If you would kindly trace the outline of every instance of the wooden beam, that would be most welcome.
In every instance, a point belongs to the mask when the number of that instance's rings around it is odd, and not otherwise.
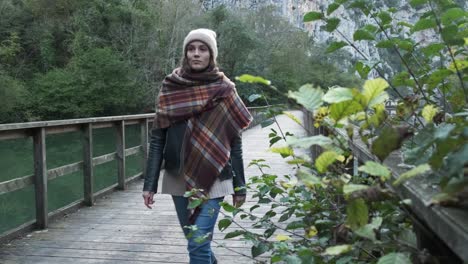
[[[34,175],[29,175],[27,176],[13,179],[8,181],[2,182],[0,184],[0,195],[17,190],[21,189],[27,186],[34,184]]]
[[[80,125],[72,124],[74,125],[64,125],[60,126],[48,127],[46,129],[46,133],[47,135],[52,134],[59,134],[68,132],[72,132],[79,131],[80,129]]]
[[[79,161],[81,162],[77,162],[48,170],[47,172],[47,176],[48,180],[51,180],[62,176],[67,175],[71,173],[79,171],[83,166],[83,161]]]
[[[114,123],[112,122],[104,122],[100,123],[93,123],[93,129],[107,128],[115,126],[114,125]]]
[[[126,120],[125,125],[135,125],[140,123],[140,120]]]
[[[89,123],[117,122],[124,120],[138,120],[144,118],[150,118],[154,117],[154,112],[149,114],[130,115],[118,116],[99,117],[91,118],[72,119],[64,120],[42,121],[36,122],[14,123],[8,124],[4,124],[0,125],[0,131],[9,130],[27,129],[34,128],[47,127],[51,127],[69,125],[79,125]]]
[[[134,147],[126,149],[125,150],[125,156],[128,156],[136,154],[140,152],[141,152],[141,146],[139,145]]]
[[[93,162],[93,127],[92,122],[84,125],[82,130],[83,136],[82,135],[83,157],[83,170],[84,192],[84,204],[91,207],[94,203],[93,192],[94,194],[94,185]]]
[[[118,185],[118,189],[125,190],[125,157],[125,122],[126,121],[122,120],[118,122],[117,122],[116,126],[117,134],[116,132],[117,137],[116,142],[117,163],[118,169],[118,177],[117,181]]]
[[[31,136],[27,129],[21,129],[19,130],[12,130],[0,131],[0,141],[3,140],[13,139],[24,138]]]
[[[145,119],[141,120],[140,126],[141,136],[141,143],[140,147],[142,152],[142,178],[146,177],[145,176],[146,170],[146,164],[148,156],[148,121],[145,117]]]
[[[47,188],[47,179],[46,156],[45,127],[40,128],[36,129],[33,137],[34,145],[34,160],[35,190],[36,212],[36,224],[37,228],[42,229],[47,228],[48,224],[48,211]]]
[[[95,166],[103,164],[108,162],[111,161],[115,160],[117,156],[117,154],[118,153],[114,152],[112,153],[111,153],[99,156],[100,157],[94,157],[93,160],[93,166]]]

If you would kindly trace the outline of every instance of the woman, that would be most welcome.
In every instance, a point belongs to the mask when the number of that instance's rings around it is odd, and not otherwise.
[[[163,159],[165,160],[165,173],[163,179],[162,193],[172,194],[180,224],[188,240],[188,249],[191,264],[200,263],[209,264],[217,262],[211,250],[211,238],[200,243],[196,241],[199,237],[211,236],[219,213],[220,203],[226,195],[233,194],[234,206],[240,206],[245,200],[245,182],[243,166],[241,133],[251,121],[252,117],[238,95],[232,82],[217,69],[216,60],[218,54],[215,31],[207,29],[197,29],[190,32],[183,41],[183,58],[181,67],[176,69],[164,79],[157,101],[157,108],[153,126],[143,192],[144,203],[150,209],[154,202],[153,197],[157,189],[159,173]],[[209,199],[194,210],[188,210],[189,198],[184,197],[185,191],[191,191],[198,196],[205,196]],[[188,236],[189,230],[185,226],[197,225],[195,233]]]

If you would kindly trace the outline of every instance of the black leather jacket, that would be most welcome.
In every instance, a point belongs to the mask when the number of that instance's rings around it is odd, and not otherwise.
[[[161,169],[164,159],[164,169],[172,172],[175,174],[179,174],[182,167],[181,163],[182,159],[181,155],[182,145],[186,127],[186,122],[181,122],[164,129],[152,129],[148,158],[146,165],[146,170],[143,191],[148,191],[156,193]],[[236,195],[242,195],[246,194],[245,188],[236,191],[236,187],[245,187],[245,180],[242,155],[242,137],[238,134],[231,143],[231,152],[230,159],[219,176],[220,180],[225,180],[233,178],[233,183]]]

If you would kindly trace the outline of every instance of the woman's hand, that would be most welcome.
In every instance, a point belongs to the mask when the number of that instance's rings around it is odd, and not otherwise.
[[[144,201],[145,206],[150,209],[152,209],[151,205],[154,204],[154,199],[153,201],[154,193],[154,192],[147,191],[143,191],[143,194],[142,194]]]
[[[238,195],[234,194],[233,197],[233,206],[238,208],[238,207],[242,206],[242,203],[243,205],[246,199],[246,195]]]

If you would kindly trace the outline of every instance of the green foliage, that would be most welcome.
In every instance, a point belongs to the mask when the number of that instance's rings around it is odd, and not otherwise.
[[[351,1],[336,1],[324,8],[325,12],[309,12],[304,17],[305,22],[321,20],[324,24],[321,29],[326,32],[337,32],[343,39],[332,42],[327,51],[334,52],[345,46],[353,48],[362,58],[355,63],[355,70],[365,80],[371,74],[381,77],[365,81],[361,90],[350,84],[331,88],[324,95],[314,86],[303,86],[297,91],[289,91],[288,96],[313,114],[315,126],[323,126],[331,130],[345,129],[349,137],[360,139],[380,161],[369,161],[359,167],[358,175],[350,176],[343,167],[351,160],[350,150],[342,137],[330,133],[328,141],[318,136],[286,139],[290,147],[307,148],[314,145],[322,146],[323,153],[313,161],[297,158],[293,149],[287,148],[287,155],[279,151],[283,156],[294,157],[290,163],[298,166],[295,175],[278,176],[263,173],[264,161],[255,163],[263,175],[253,178],[249,187],[258,201],[250,211],[262,206],[271,205],[270,210],[262,216],[245,213],[254,222],[254,226],[269,228],[263,235],[247,232],[243,233],[244,239],[254,241],[256,256],[266,251],[271,251],[271,262],[312,263],[409,263],[417,257],[416,240],[409,220],[399,207],[405,204],[411,204],[410,200],[399,201],[386,182],[392,177],[391,170],[382,163],[393,151],[404,152],[405,163],[416,166],[393,181],[396,186],[418,175],[433,174],[439,181],[439,193],[433,197],[433,204],[456,204],[462,201],[468,187],[466,168],[468,161],[468,130],[466,105],[468,98],[466,75],[466,12],[450,1],[410,0],[411,8],[424,8],[427,12],[415,12],[417,22],[399,21],[394,17],[400,5],[394,3],[390,9],[371,1]],[[341,6],[367,18],[368,22],[349,36],[340,31],[340,24],[345,24],[344,18],[330,17]],[[378,62],[370,60],[359,48],[359,41],[378,48],[383,60]],[[438,40],[416,39],[422,30],[441,36]],[[387,112],[384,105],[391,99],[397,104],[395,116]],[[277,241],[267,240],[278,230],[290,231],[287,235],[277,234]],[[282,140],[273,132],[274,143]],[[270,219],[278,214],[278,221]]]
[[[408,264],[412,263],[408,257],[404,254],[400,253],[390,253],[380,258],[377,264]]]
[[[313,111],[321,105],[323,93],[321,89],[317,88],[314,88],[312,85],[308,84],[300,87],[298,92],[289,92],[288,96],[298,101],[298,103],[302,105],[307,109],[310,111]]]
[[[365,165],[359,167],[359,171],[361,171],[371,175],[377,176],[381,177],[384,181],[389,178],[391,174],[390,170],[386,167],[376,162],[371,161],[367,161],[365,164]]]
[[[34,81],[34,88],[30,91],[33,96],[30,100],[31,104],[35,106],[35,115],[37,116],[58,119],[97,115],[127,114],[133,112],[137,109],[142,96],[141,86],[137,85],[132,78],[134,69],[131,66],[120,60],[118,56],[111,50],[107,49],[94,49],[74,57],[73,59],[65,69],[57,69],[50,71],[43,75],[38,75]]]
[[[351,73],[337,69],[343,60],[350,60],[351,56],[345,52],[324,56],[325,48],[311,42],[307,33],[293,26],[285,19],[279,16],[273,7],[264,7],[254,12],[246,10],[230,10],[224,7],[200,12],[201,3],[189,0],[171,1],[104,1],[100,0],[80,1],[60,0],[51,5],[48,0],[24,1],[4,0],[0,9],[0,69],[2,76],[11,76],[19,90],[25,91],[18,92],[8,109],[1,109],[0,122],[4,122],[120,114],[147,112],[154,108],[154,99],[162,79],[180,64],[182,42],[188,31],[197,27],[213,28],[217,33],[219,49],[218,63],[221,69],[232,79],[246,72],[261,76],[277,84],[275,88],[263,92],[273,104],[284,103],[278,94],[292,90],[304,83],[311,83],[325,87],[332,84],[358,83]],[[110,71],[109,67],[120,67],[117,62],[106,66],[107,72],[83,63],[77,64],[88,53],[100,49],[111,50],[113,58],[119,59],[127,72],[121,77],[119,68]],[[38,97],[48,104],[59,97],[55,94],[64,86],[64,93],[69,95],[71,91],[85,85],[79,76],[67,76],[83,73],[87,83],[93,82],[92,88],[86,88],[88,99],[70,103],[70,97],[66,95],[62,98],[66,102],[43,106],[38,101]],[[116,84],[121,80],[129,91],[125,96],[126,100],[116,99],[123,94],[115,91],[109,78],[95,85],[92,76],[101,77],[108,74],[115,74]],[[239,83],[237,87],[241,97],[247,98],[252,94],[261,94],[261,87]],[[264,105],[264,100],[251,99],[249,105]],[[108,102],[81,103],[102,98]],[[78,97],[86,92],[79,92]],[[97,59],[104,58],[102,54]]]
[[[271,262],[309,263],[312,259],[317,262],[347,263],[352,261],[365,263],[378,261],[375,255],[361,254],[363,248],[380,256],[394,252],[406,252],[408,244],[395,244],[394,237],[401,233],[408,243],[412,243],[410,226],[405,216],[398,208],[401,204],[391,197],[392,191],[382,186],[391,176],[390,169],[378,162],[369,162],[360,167],[358,175],[354,176],[339,172],[351,158],[349,151],[339,138],[317,135],[310,137],[279,136],[275,129],[271,129],[269,136],[270,146],[284,139],[289,146],[271,148],[273,152],[291,160],[287,162],[297,167],[295,175],[274,175],[266,173],[262,169],[269,167],[265,160],[253,160],[249,166],[256,166],[262,175],[252,177],[248,186],[257,202],[249,208],[240,208],[228,207],[224,209],[233,214],[220,221],[219,228],[223,229],[234,221],[236,216],[253,220],[253,227],[264,228],[264,233],[253,232],[243,229],[228,233],[227,238],[240,236],[252,242],[252,258],[271,252]],[[341,123],[331,121],[335,118],[341,120],[343,124],[358,120],[364,125],[377,127],[381,125],[381,119],[385,119],[382,104],[387,98],[380,99],[388,85],[383,79],[374,79],[366,82],[361,90],[338,87],[331,89],[324,95],[320,90],[309,85],[301,87],[298,92],[290,92],[289,96],[304,107],[308,107],[323,115],[323,125],[341,127]],[[315,160],[298,157],[294,148],[308,149],[313,145],[321,146],[325,151]],[[252,214],[255,210],[261,207],[270,209],[263,214]],[[438,137],[447,137],[441,131]],[[391,128],[398,134],[399,129]],[[326,103],[331,103],[330,107],[325,107]]]

